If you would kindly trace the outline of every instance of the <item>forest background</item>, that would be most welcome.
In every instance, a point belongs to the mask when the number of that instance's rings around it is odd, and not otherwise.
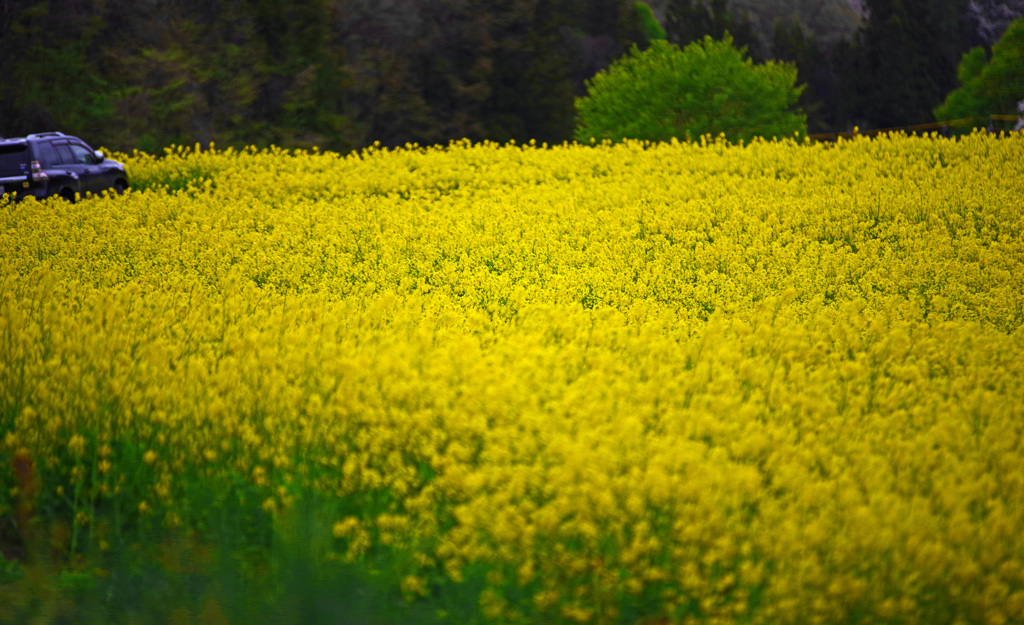
[[[371,145],[436,144],[456,139],[560,142],[572,139],[575,99],[585,94],[587,81],[634,46],[646,47],[649,32],[634,0],[131,0],[0,0],[0,136],[14,136],[59,129],[113,149],[155,151],[169,144],[267,145],[347,151]],[[1024,0],[655,0],[648,3],[672,43],[682,45],[709,35],[718,39],[728,30],[756,63],[774,59],[796,64],[810,133],[911,125],[934,121],[933,111],[958,84],[957,67],[964,53],[979,45],[988,51],[1012,20],[1024,13]]]

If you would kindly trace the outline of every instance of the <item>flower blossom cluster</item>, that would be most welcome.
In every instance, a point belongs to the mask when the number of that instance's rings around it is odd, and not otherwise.
[[[65,501],[82,536],[104,537],[95,513],[109,500],[132,495],[135,513],[182,523],[186,475],[236,474],[260,491],[268,514],[286,510],[300,487],[359,504],[330,527],[337,556],[356,560],[377,548],[405,550],[412,556],[402,591],[412,597],[486,567],[479,607],[493,621],[749,623],[1012,623],[1024,618],[1024,135],[954,139],[894,136],[821,145],[790,142],[525,146],[458,143],[438,148],[371,149],[349,156],[277,150],[172,151],[125,157],[140,190],[77,202],[0,201],[0,459],[30,454],[52,479],[39,485]],[[11,462],[3,460],[0,505],[18,499]]]

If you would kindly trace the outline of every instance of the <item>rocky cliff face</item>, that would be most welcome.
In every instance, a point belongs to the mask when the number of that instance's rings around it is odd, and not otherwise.
[[[976,25],[976,35],[980,43],[991,45],[997,41],[1012,21],[1024,15],[1024,0],[971,0],[968,9],[968,16]]]
[[[866,20],[868,17],[868,11],[867,4],[865,0],[845,0],[849,7],[855,11],[861,18]]]
[[[819,42],[826,46],[836,43],[843,37],[851,37],[867,15],[865,0],[825,0],[817,2],[801,2],[794,0],[730,0],[728,4],[731,10],[749,12],[753,23],[766,50],[771,44],[776,21],[790,22],[795,19],[800,22],[807,33],[812,33]],[[660,21],[664,22],[671,0],[649,0],[647,3]]]

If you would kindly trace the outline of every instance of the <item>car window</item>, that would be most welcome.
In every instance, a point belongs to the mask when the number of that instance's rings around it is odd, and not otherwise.
[[[95,153],[84,146],[77,144],[70,144],[70,148],[73,154],[75,163],[80,164],[95,164],[96,160]]]
[[[68,144],[66,143],[53,144],[59,158],[54,164],[71,164],[75,163],[74,156]]]
[[[9,145],[0,146],[0,172],[5,176],[26,174],[28,168],[28,154],[27,147],[23,144],[13,144]]]
[[[36,149],[36,153],[37,159],[44,168],[50,166],[60,163],[56,152],[51,144],[47,142],[37,144]]]

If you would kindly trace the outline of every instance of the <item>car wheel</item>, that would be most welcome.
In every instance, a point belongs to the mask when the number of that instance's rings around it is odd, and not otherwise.
[[[128,185],[125,181],[121,180],[116,180],[112,188],[117,195],[121,195],[128,189]]]
[[[71,189],[65,188],[59,192],[59,196],[65,200],[70,203],[75,203],[75,193]]]

